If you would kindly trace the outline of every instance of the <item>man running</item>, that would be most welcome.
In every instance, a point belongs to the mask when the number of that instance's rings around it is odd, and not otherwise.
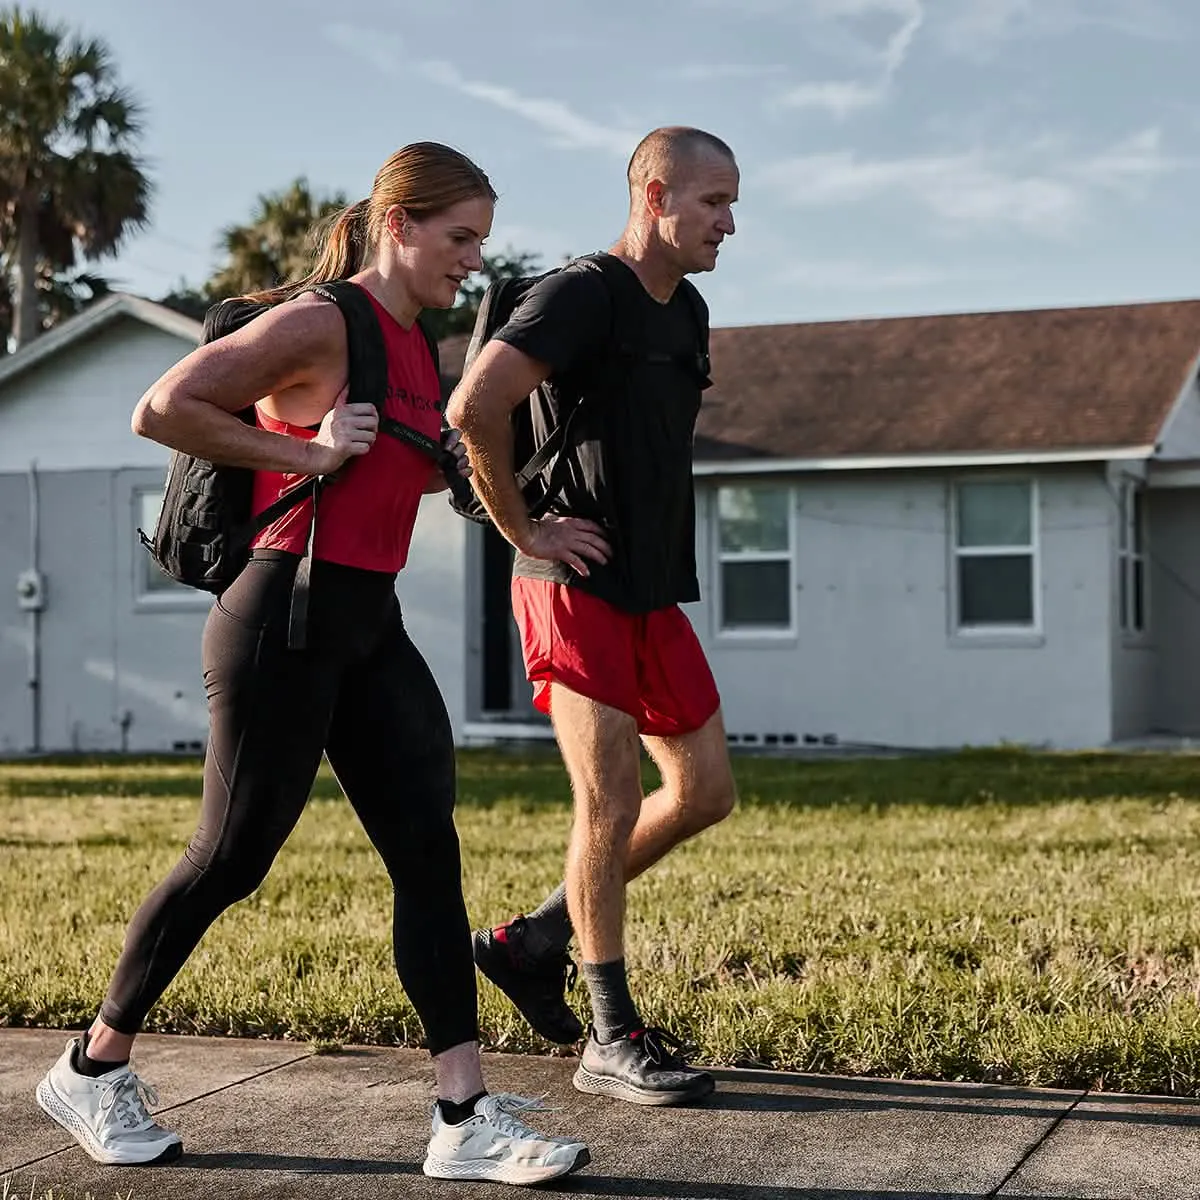
[[[485,346],[453,395],[448,415],[469,448],[477,493],[500,531],[516,549],[512,599],[536,706],[550,715],[572,784],[576,810],[563,883],[535,912],[474,936],[476,964],[510,997],[538,1033],[560,1043],[576,1042],[584,1031],[564,997],[572,932],[578,937],[593,1022],[575,1079],[577,1089],[642,1104],[678,1104],[698,1099],[714,1089],[712,1075],[688,1067],[674,1037],[645,1024],[629,991],[624,960],[625,885],[678,844],[728,815],[736,799],[716,685],[695,633],[678,605],[697,600],[692,436],[707,378],[708,309],[686,275],[714,270],[722,240],[731,235],[740,175],[731,149],[717,137],[695,128],[656,129],[640,142],[629,164],[630,212],[625,230],[607,257],[571,264],[534,285],[510,319]],[[554,428],[586,396],[571,436],[569,476],[554,514],[532,521],[515,479],[510,412],[534,392],[535,427]],[[640,781],[639,737],[660,770],[662,787],[644,798]]]

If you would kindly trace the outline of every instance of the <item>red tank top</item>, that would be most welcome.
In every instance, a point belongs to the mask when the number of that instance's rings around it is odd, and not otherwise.
[[[350,461],[344,473],[321,492],[313,551],[314,557],[342,565],[376,571],[397,572],[405,565],[420,499],[435,467],[429,458],[418,449],[380,432],[368,453]],[[436,440],[441,432],[440,382],[423,334],[416,324],[407,330],[367,291],[378,316],[388,358],[388,390],[384,413]],[[312,502],[306,500],[271,524],[254,539],[253,546],[305,554],[312,516]],[[302,478],[299,474],[257,471],[254,479],[253,510],[256,515]],[[274,419],[258,409],[257,426],[274,432],[311,440],[315,431]]]

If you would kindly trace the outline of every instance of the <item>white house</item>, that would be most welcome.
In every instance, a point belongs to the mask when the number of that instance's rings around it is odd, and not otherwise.
[[[1157,732],[1190,735],[1200,731],[1200,395],[1196,380],[1200,302],[1186,302],[717,330],[713,333],[714,386],[703,409],[698,477],[704,603],[694,615],[723,689],[729,733],[743,743],[827,737],[845,742],[924,747],[1011,742],[1069,747],[1100,746]]]
[[[707,393],[697,441],[698,555],[704,601],[689,612],[717,672],[731,741],[749,746],[842,743],[927,747],[1013,742],[1066,747],[1098,746],[1155,733],[1200,735],[1200,563],[1191,548],[1200,533],[1200,300],[1172,303],[714,330],[714,388]],[[198,325],[144,300],[115,295],[0,363],[0,586],[0,718],[0,751],[197,749],[205,736],[198,639],[210,599],[158,576],[136,540],[159,501],[167,453],[129,433],[129,413],[144,388],[197,342]],[[408,626],[441,683],[459,739],[547,732],[530,707],[508,608],[509,550],[499,538],[455,517],[440,496],[425,500],[409,562],[398,584]],[[460,339],[442,347],[450,384],[464,348]]]
[[[137,528],[151,529],[161,498],[168,451],[130,433],[132,408],[151,382],[198,344],[201,325],[162,306],[131,296],[114,294],[0,362],[0,754],[29,751],[191,750],[203,748],[206,722],[199,656],[201,630],[212,599],[207,594],[176,585],[155,569],[137,537]],[[417,532],[402,589],[408,626],[440,679],[458,731],[464,720],[465,523],[441,503],[430,503]]]

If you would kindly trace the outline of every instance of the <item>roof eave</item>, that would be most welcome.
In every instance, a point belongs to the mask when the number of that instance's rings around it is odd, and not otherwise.
[[[118,292],[98,301],[57,327],[41,335],[30,344],[8,357],[0,360],[0,386],[123,316],[131,317],[184,340],[198,344],[202,333],[202,324],[157,303]]]
[[[697,476],[815,473],[837,471],[930,469],[962,469],[1117,461],[1150,460],[1158,450],[1155,444],[1144,445],[1008,452],[985,452],[867,456],[851,455],[804,459],[798,458],[755,458],[695,461],[693,469]]]

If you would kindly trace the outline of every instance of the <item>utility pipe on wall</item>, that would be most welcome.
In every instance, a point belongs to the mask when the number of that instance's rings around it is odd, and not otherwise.
[[[42,724],[41,615],[45,605],[45,588],[40,566],[40,492],[36,461],[31,461],[28,471],[29,497],[29,568],[20,574],[17,584],[19,607],[28,613],[29,621],[28,685],[30,698],[30,752],[40,753],[42,746]]]

